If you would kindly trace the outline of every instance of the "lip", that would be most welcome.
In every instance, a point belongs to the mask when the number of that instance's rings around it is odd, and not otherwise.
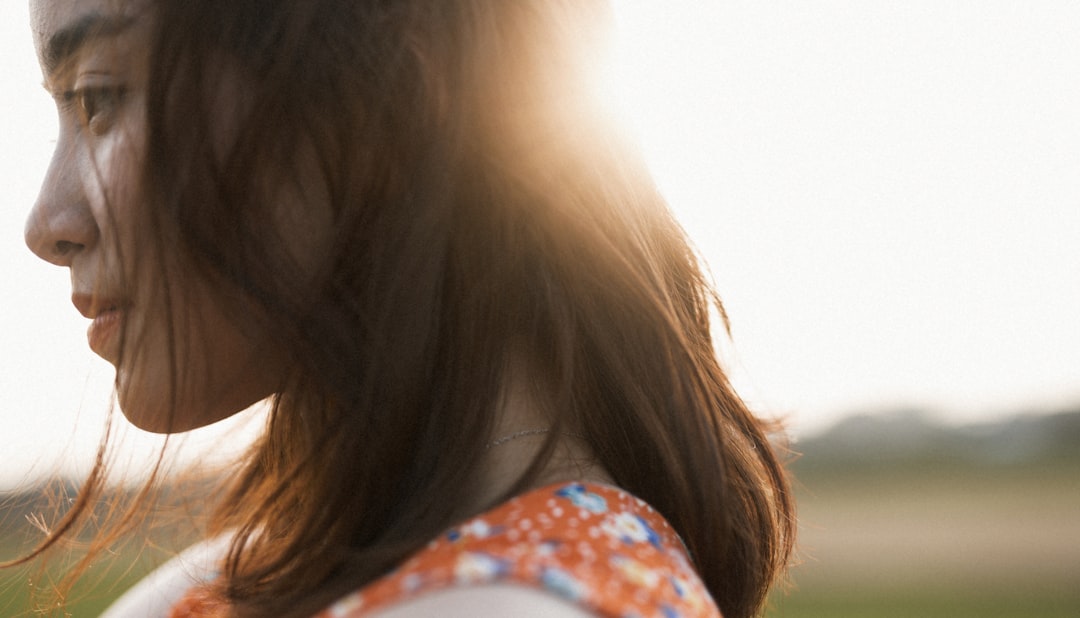
[[[117,357],[116,351],[117,347],[115,343],[124,319],[124,311],[112,309],[100,313],[93,320],[87,330],[88,343],[91,350],[106,360],[115,361]]]
[[[101,296],[77,293],[72,295],[72,302],[83,316],[92,319],[91,323],[87,330],[88,343],[91,350],[103,358],[114,363],[119,357],[118,338],[128,310],[128,303]]]

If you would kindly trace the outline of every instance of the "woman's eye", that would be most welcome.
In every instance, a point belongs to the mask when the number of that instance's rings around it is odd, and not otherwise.
[[[88,127],[94,134],[101,134],[108,126],[124,97],[125,89],[117,86],[96,86],[76,89],[65,93],[65,99],[78,115],[81,124]]]

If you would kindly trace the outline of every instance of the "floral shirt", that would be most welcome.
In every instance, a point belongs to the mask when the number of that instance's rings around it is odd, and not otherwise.
[[[334,603],[314,618],[358,618],[429,592],[449,587],[494,584],[517,584],[542,589],[600,616],[626,618],[720,617],[719,611],[689,561],[685,546],[667,522],[645,502],[617,488],[604,485],[572,483],[555,485],[531,491],[449,530],[384,577]],[[172,618],[193,618],[206,615],[197,607],[208,601],[189,596],[173,609]]]

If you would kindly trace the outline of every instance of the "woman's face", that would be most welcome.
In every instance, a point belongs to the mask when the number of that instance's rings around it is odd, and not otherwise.
[[[89,320],[88,341],[92,350],[116,366],[120,408],[135,425],[153,432],[182,431],[215,422],[273,393],[282,375],[270,336],[259,335],[227,318],[256,308],[244,306],[240,295],[198,277],[167,247],[157,247],[147,256],[145,218],[137,182],[147,133],[145,113],[151,28],[150,16],[139,10],[146,0],[119,3],[114,0],[31,0],[31,26],[45,85],[55,100],[59,115],[59,135],[51,164],[26,225],[26,243],[41,258],[70,270],[73,303]],[[163,294],[162,280],[168,281],[168,294]]]

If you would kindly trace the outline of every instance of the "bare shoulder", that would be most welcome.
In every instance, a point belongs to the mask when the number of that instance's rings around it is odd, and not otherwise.
[[[423,595],[395,605],[374,615],[380,618],[419,618],[437,615],[444,618],[501,618],[507,616],[523,618],[595,618],[597,615],[549,593],[525,586],[498,584],[490,585],[453,587]]]
[[[204,582],[213,576],[217,564],[228,548],[228,538],[218,538],[197,543],[159,567],[129,590],[102,614],[102,618],[160,618],[168,615],[171,609],[191,588]]]

